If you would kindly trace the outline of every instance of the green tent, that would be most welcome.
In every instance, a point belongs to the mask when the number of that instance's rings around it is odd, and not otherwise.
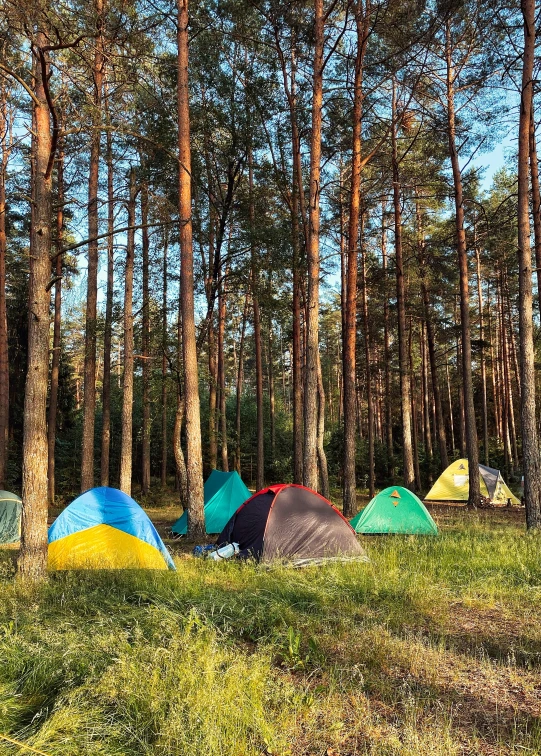
[[[351,524],[357,533],[376,534],[383,534],[387,533],[433,535],[438,534],[437,526],[421,500],[412,492],[402,487],[388,487],[376,495],[364,510],[358,513],[356,517],[351,520]]]
[[[236,471],[228,472],[213,470],[204,485],[204,504],[206,532],[210,534],[220,533],[236,510],[252,495]],[[179,535],[187,534],[187,512],[185,511],[172,527],[172,532]]]
[[[0,493],[0,544],[4,544],[16,542],[20,539],[21,513],[22,501],[16,494],[1,490]]]

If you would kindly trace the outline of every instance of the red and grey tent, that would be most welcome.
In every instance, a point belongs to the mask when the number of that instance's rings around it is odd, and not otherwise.
[[[282,484],[263,489],[243,503],[229,521],[216,541],[219,546],[229,543],[239,543],[241,557],[252,557],[258,561],[266,563],[276,560],[283,560],[299,566],[330,560],[357,559],[368,561],[368,557],[359,542],[352,527],[337,509],[326,499],[312,490],[295,484]]]

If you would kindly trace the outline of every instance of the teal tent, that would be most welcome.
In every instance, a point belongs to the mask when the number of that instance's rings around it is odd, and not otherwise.
[[[4,544],[17,542],[20,538],[21,516],[21,509],[22,503],[20,498],[15,494],[1,490],[0,493],[0,544]]]
[[[206,532],[210,534],[220,533],[237,509],[252,495],[236,471],[228,472],[213,470],[204,485],[204,504]],[[187,512],[185,511],[172,527],[172,532],[178,535],[185,535],[187,531]]]
[[[383,534],[392,533],[399,534],[438,535],[437,527],[429,512],[419,498],[412,492],[402,487],[388,487],[376,495],[370,502],[367,507],[359,512],[356,517],[351,520],[351,524],[357,533],[374,534]]]

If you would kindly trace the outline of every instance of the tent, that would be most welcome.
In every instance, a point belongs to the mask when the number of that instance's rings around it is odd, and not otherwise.
[[[263,489],[246,501],[231,518],[217,540],[217,544],[239,543],[241,557],[252,557],[261,562],[266,563],[281,559],[300,566],[336,559],[360,559],[368,562],[368,557],[358,541],[353,529],[339,511],[327,500],[312,490],[293,484],[282,484]]]
[[[204,505],[206,532],[216,534],[221,532],[230,518],[244,501],[251,497],[251,493],[236,471],[228,472],[213,470],[204,485]],[[187,512],[185,511],[172,527],[172,532],[179,535],[185,535],[187,531]]]
[[[0,492],[0,544],[5,544],[17,542],[20,538],[21,514],[22,500],[15,494],[2,490]]]
[[[452,463],[440,476],[426,496],[424,501],[450,501],[467,502],[469,493],[469,472],[467,459],[459,459]],[[494,503],[506,504],[509,498],[514,505],[520,505],[519,501],[510,490],[503,479],[500,471],[480,464],[479,466],[481,494]]]
[[[437,535],[438,528],[424,505],[414,493],[402,487],[388,487],[376,495],[370,502],[356,517],[351,520],[351,524],[357,533],[379,534],[388,533],[426,535]]]
[[[49,529],[48,570],[83,569],[175,569],[172,559],[152,523],[141,507],[131,498],[119,490],[107,487],[100,487],[89,490],[78,497],[62,512]]]

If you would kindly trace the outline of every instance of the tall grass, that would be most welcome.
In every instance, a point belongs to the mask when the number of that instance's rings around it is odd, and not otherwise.
[[[177,574],[144,572],[57,574],[39,588],[21,587],[11,579],[8,551],[0,557],[0,724],[1,731],[55,756],[108,754],[255,756],[262,753],[298,756],[304,754],[382,754],[541,753],[541,737],[537,717],[541,708],[536,682],[541,664],[541,631],[537,616],[541,597],[541,539],[504,524],[493,527],[473,517],[467,527],[455,522],[438,538],[397,537],[364,539],[372,561],[297,570],[177,558]],[[0,740],[0,754],[25,753]]]

